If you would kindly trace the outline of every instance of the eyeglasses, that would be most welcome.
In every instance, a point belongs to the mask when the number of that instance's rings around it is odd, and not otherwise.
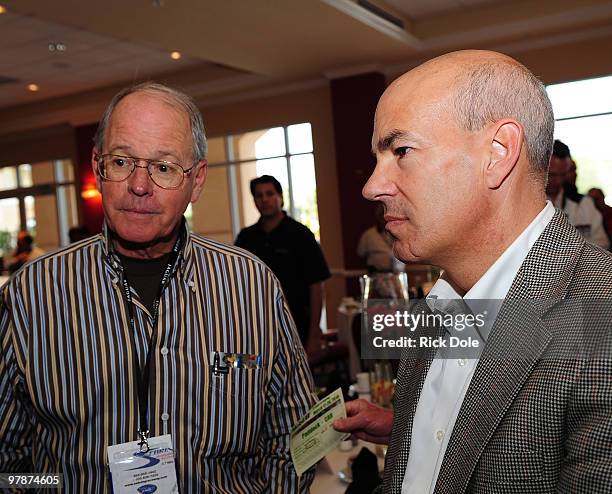
[[[181,186],[184,179],[184,175],[192,170],[195,165],[186,170],[179,164],[167,161],[124,156],[111,154],[95,155],[98,166],[98,172],[103,179],[112,182],[120,182],[124,181],[133,173],[136,168],[146,168],[151,179],[158,186],[165,189],[175,189]],[[147,166],[142,166],[137,163],[144,161]]]

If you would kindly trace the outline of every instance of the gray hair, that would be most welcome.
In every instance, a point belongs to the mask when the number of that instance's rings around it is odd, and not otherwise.
[[[196,162],[205,159],[207,155],[207,141],[202,116],[194,101],[189,96],[182,92],[161,84],[149,81],[133,86],[125,88],[118,92],[113,98],[107,107],[101,119],[94,137],[94,144],[99,151],[102,151],[104,144],[105,133],[112,114],[118,103],[124,98],[132,93],[143,92],[157,94],[163,96],[170,104],[178,109],[185,111],[189,117],[192,137],[192,159]]]
[[[513,118],[523,126],[528,160],[530,161],[532,175],[541,180],[545,179],[548,169],[552,149],[554,128],[554,119],[552,107],[544,86],[539,79],[524,66],[514,61],[497,60],[493,62],[477,63],[459,75],[458,88],[454,103],[456,115],[460,125],[470,132],[482,129],[487,123],[494,122],[503,118]]]

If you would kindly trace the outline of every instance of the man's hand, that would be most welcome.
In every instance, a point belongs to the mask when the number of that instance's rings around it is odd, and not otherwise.
[[[334,421],[333,425],[334,429],[340,432],[349,432],[359,439],[374,443],[387,445],[390,439],[393,422],[393,411],[376,406],[365,400],[361,399],[345,403],[347,418]]]

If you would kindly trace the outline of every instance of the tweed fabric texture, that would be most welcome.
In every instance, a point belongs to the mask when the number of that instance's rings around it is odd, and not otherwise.
[[[602,305],[599,313],[585,321],[584,314],[578,313],[579,304],[568,304],[561,301],[612,299],[612,255],[586,242],[558,209],[554,217],[530,251],[515,278],[494,325],[462,405],[443,460],[434,493],[445,494],[599,493],[612,492],[612,357],[610,304]],[[402,360],[398,373],[393,431],[386,459],[383,493],[400,493],[409,453],[413,418],[432,355],[423,355],[423,359]],[[568,358],[575,344],[583,336],[577,328],[580,322],[600,337],[594,353]],[[532,301],[518,311],[512,301]]]

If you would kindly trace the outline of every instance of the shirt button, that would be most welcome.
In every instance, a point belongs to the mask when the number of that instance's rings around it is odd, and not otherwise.
[[[169,419],[169,414],[165,412],[163,414],[162,412],[161,419],[163,421],[168,421]]]
[[[467,360],[462,358],[457,361],[458,365],[461,367],[465,366],[467,364]]]
[[[442,441],[444,437],[444,431],[442,430],[437,430],[435,434],[436,438],[438,441]]]
[[[161,353],[164,357],[165,356],[168,354],[168,350],[167,347],[162,347],[161,349]]]

